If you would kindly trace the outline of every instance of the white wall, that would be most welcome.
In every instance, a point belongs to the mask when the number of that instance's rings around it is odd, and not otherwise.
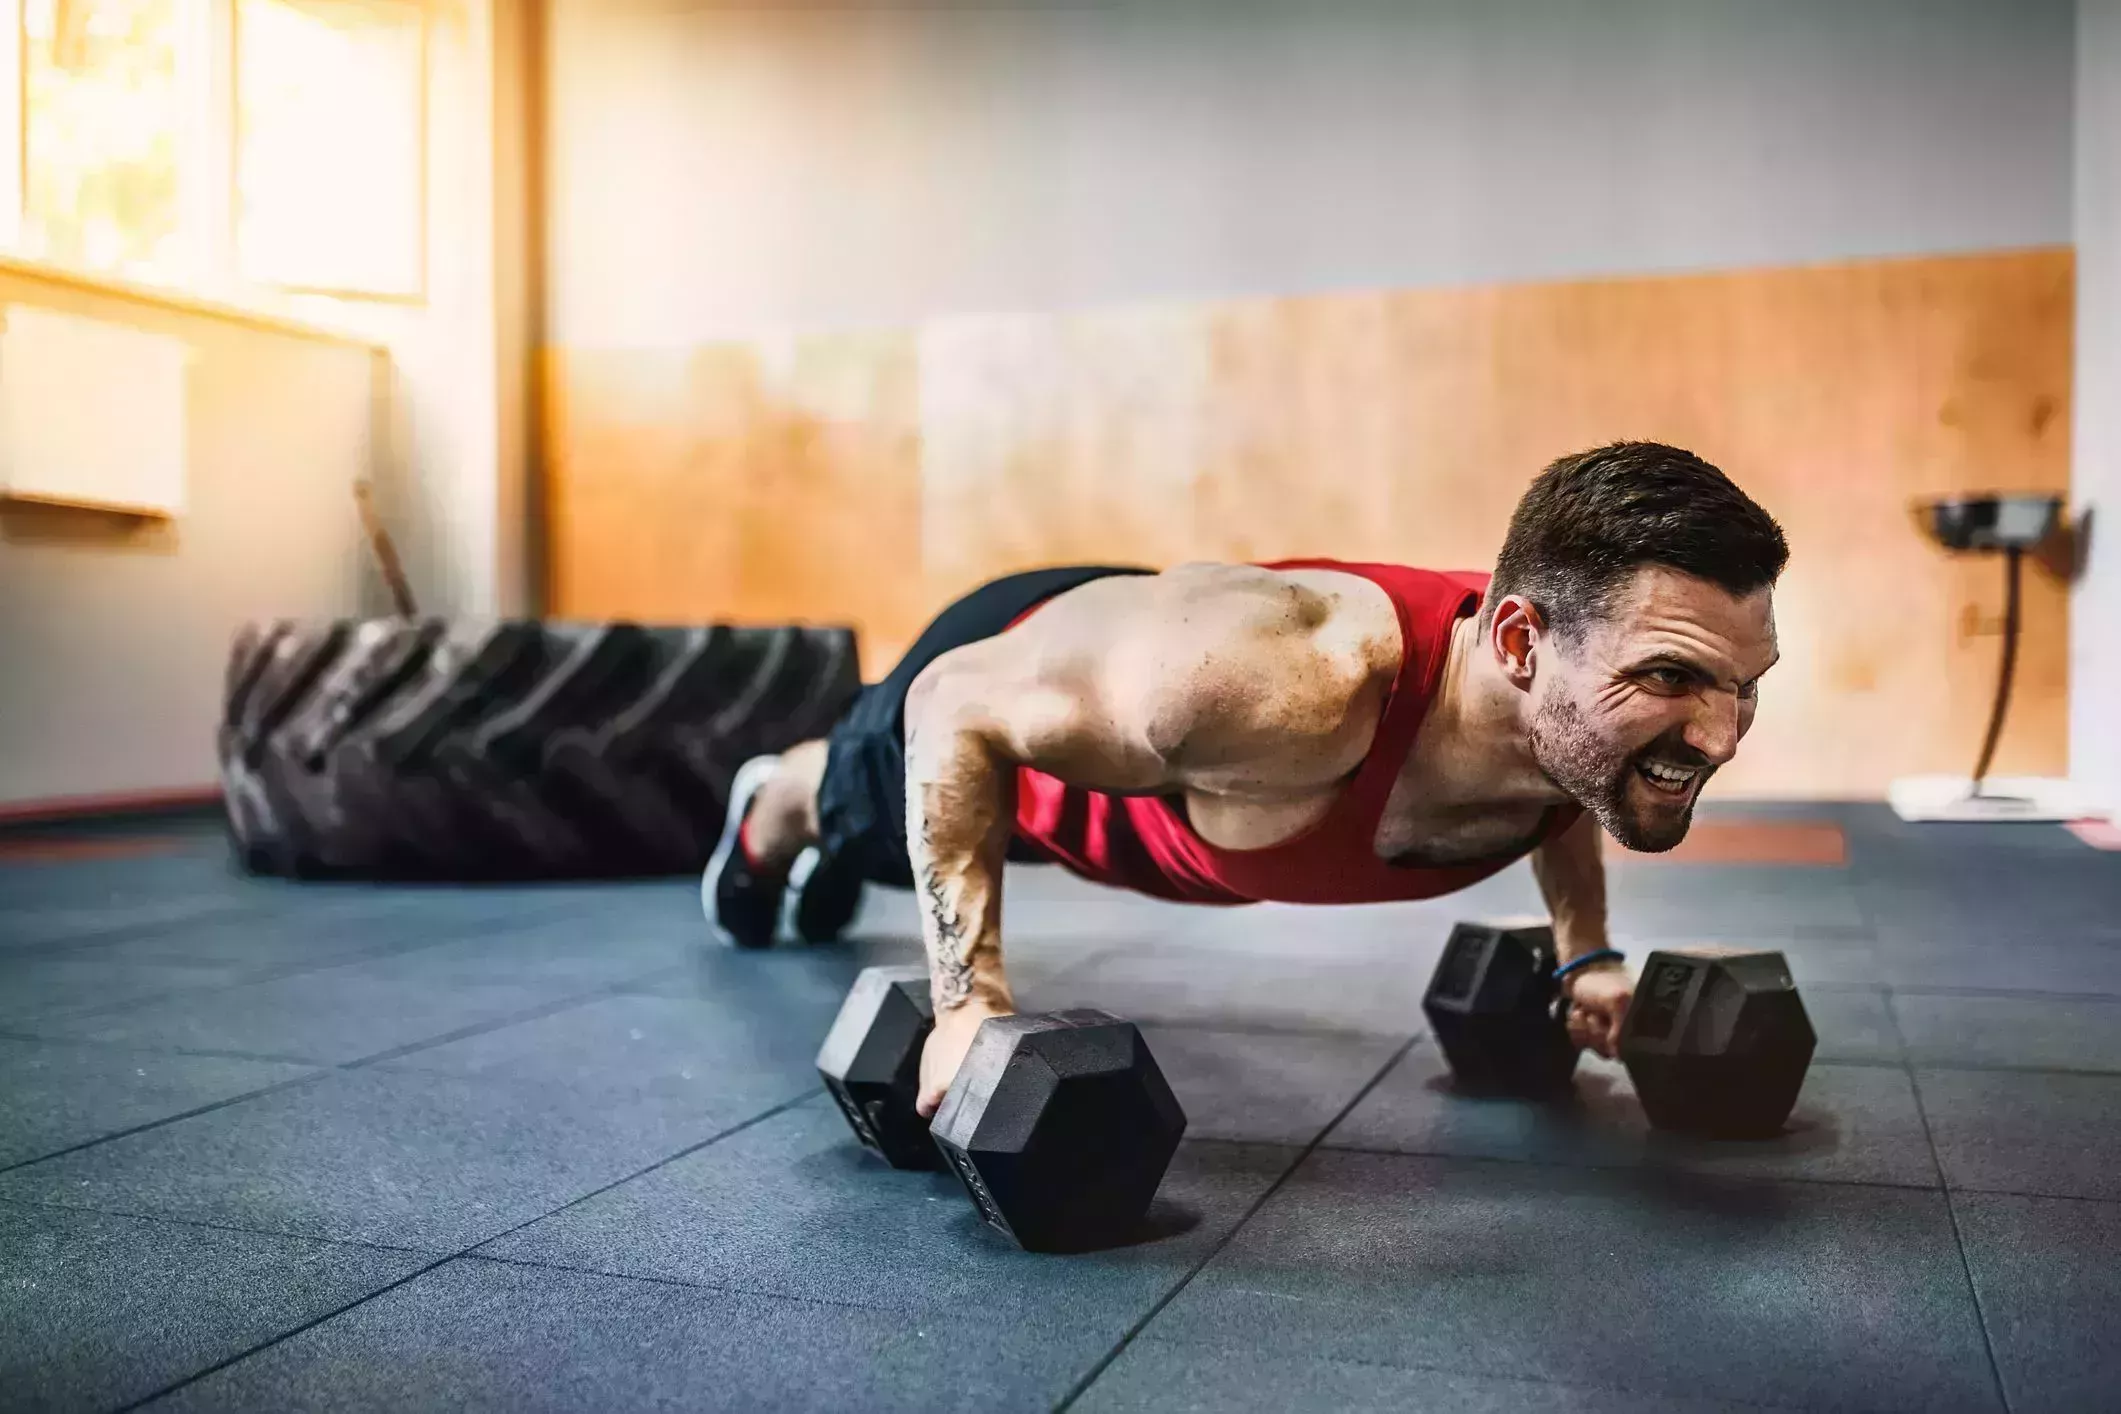
[[[897,325],[938,313],[1789,262],[2066,242],[2070,240],[2071,0],[1468,0],[1074,3],[743,5],[646,0],[550,0],[548,315],[551,339],[573,346],[657,346],[785,327]]]
[[[428,62],[427,291],[417,306],[314,299],[291,301],[298,312],[387,346],[394,364],[390,448],[380,477],[379,504],[398,541],[411,587],[423,612],[482,615],[535,612],[525,401],[534,333],[532,277],[527,262],[527,151],[519,136],[525,113],[535,6],[528,0],[431,0]]]
[[[2071,774],[2111,807],[2121,812],[2121,0],[2081,0],[2077,49],[2076,154],[2077,330],[2073,498],[2078,509],[2095,508],[2086,575],[2074,592],[2072,605]]]
[[[246,618],[345,616],[374,606],[380,593],[355,511],[352,484],[370,473],[378,356],[367,347],[337,344],[10,273],[0,273],[0,304],[29,302],[187,340],[197,353],[189,374],[186,508],[174,521],[142,524],[75,510],[0,504],[0,807],[55,798],[202,788],[216,780],[215,740],[230,638]]]

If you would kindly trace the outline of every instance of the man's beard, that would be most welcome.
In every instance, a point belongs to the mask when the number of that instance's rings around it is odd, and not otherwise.
[[[1534,711],[1529,738],[1535,762],[1550,781],[1587,809],[1607,832],[1626,849],[1642,852],[1663,852],[1679,844],[1687,834],[1700,787],[1714,770],[1674,732],[1634,754],[1615,754],[1590,727],[1577,705],[1569,699],[1552,699]],[[1648,806],[1632,791],[1638,763],[1653,758],[1681,765],[1699,765],[1697,783],[1665,809]]]

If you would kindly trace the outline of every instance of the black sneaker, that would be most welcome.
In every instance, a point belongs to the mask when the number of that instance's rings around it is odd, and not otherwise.
[[[781,904],[780,933],[815,944],[835,941],[852,921],[862,902],[864,881],[845,856],[827,856],[815,845],[802,850],[790,867]]]
[[[777,768],[777,756],[763,756],[746,761],[733,778],[723,832],[702,877],[702,908],[711,931],[726,946],[751,949],[772,947],[780,921],[788,874],[785,869],[775,869],[769,874],[755,872],[740,845],[741,827],[755,796]]]

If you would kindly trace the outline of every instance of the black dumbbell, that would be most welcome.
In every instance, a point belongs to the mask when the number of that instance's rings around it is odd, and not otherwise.
[[[1657,1128],[1710,1137],[1761,1138],[1780,1132],[1797,1098],[1817,1042],[1783,954],[1775,951],[1731,952],[1696,949],[1653,952],[1645,965],[1620,1036],[1619,1051],[1647,1118]],[[1556,952],[1549,926],[1466,923],[1455,928],[1424,998],[1424,1009],[1458,1085],[1471,1092],[1543,1098],[1567,1086],[1580,1053],[1566,1035],[1565,1008],[1553,978]]]
[[[929,979],[925,966],[869,967],[858,976],[819,1052],[817,1066],[826,1086],[861,1142],[899,1169],[933,1169],[941,1166],[941,1156],[916,1108],[922,1051],[933,1024]]]
[[[1569,1086],[1580,1052],[1567,1033],[1559,988],[1554,979],[1557,952],[1551,926],[1540,923],[1465,923],[1455,925],[1422,1002],[1432,1033],[1447,1059],[1457,1086],[1472,1094],[1546,1098]]]
[[[1083,1250],[1123,1240],[1144,1215],[1185,1129],[1185,1116],[1136,1027],[1096,1010],[994,1018],[983,1023],[931,1127],[916,1111],[921,1054],[933,1024],[928,975],[922,966],[866,968],[858,977],[817,1057],[821,1077],[859,1140],[899,1169],[936,1168],[946,1158],[984,1219],[1029,1250]]]
[[[1780,1132],[1797,1099],[1817,1041],[1783,953],[1775,951],[1731,952],[1691,949],[1651,952],[1645,963],[1620,1035],[1619,1051],[1647,1117],[1658,1128],[1718,1138],[1764,1138]]]
[[[991,1018],[983,1023],[935,1118],[932,1135],[984,1219],[1028,1251],[1081,1251],[1120,1243],[1138,1229],[1186,1128],[1186,1117],[1136,1027],[1101,1011],[1078,1010]]]

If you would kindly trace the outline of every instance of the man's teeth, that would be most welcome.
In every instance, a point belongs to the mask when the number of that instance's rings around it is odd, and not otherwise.
[[[1699,773],[1699,767],[1679,767],[1649,760],[1641,765],[1642,772],[1657,784],[1673,789],[1684,787]]]

